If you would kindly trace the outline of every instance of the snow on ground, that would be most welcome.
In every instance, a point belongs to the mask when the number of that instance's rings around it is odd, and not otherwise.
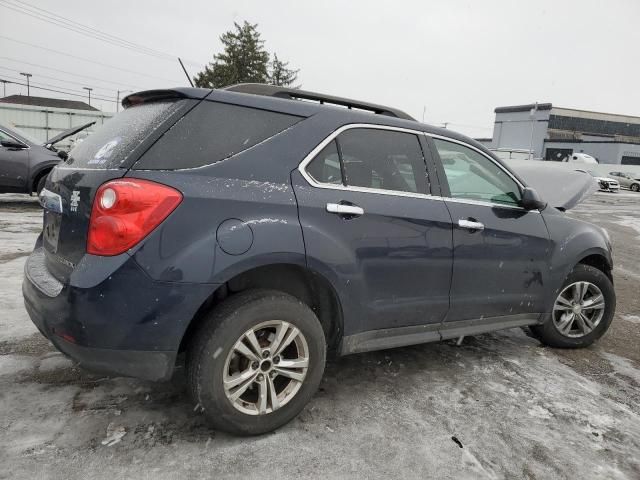
[[[34,328],[21,308],[20,286],[23,262],[37,235],[40,214],[35,204],[17,201],[3,203],[0,196],[0,426],[0,479],[99,479],[130,478],[154,480],[180,478],[440,478],[444,479],[513,478],[581,478],[640,479],[640,298],[640,278],[617,270],[618,314],[609,333],[591,349],[566,351],[545,348],[520,329],[467,338],[458,348],[453,341],[350,356],[329,362],[320,390],[299,417],[277,432],[254,438],[235,438],[208,428],[185,394],[183,377],[179,370],[171,383],[158,384],[123,378],[110,378],[85,372],[54,350]],[[616,256],[630,273],[640,272],[635,230],[616,221],[624,215],[634,217],[637,206],[627,197],[598,194],[574,214],[607,227],[617,248]]]

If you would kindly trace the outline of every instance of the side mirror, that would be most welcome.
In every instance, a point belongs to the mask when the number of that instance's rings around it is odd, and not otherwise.
[[[537,191],[528,187],[523,190],[522,195],[521,205],[524,209],[529,210],[543,210],[547,206],[546,202],[542,200]]]
[[[3,147],[15,149],[23,149],[28,148],[27,146],[23,144],[16,141],[10,140],[2,140],[0,143]]]
[[[67,160],[68,156],[68,154],[66,151],[60,150],[57,152],[58,157],[62,159],[63,161]]]

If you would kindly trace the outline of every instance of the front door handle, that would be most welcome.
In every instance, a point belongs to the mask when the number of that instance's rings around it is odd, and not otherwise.
[[[364,214],[364,209],[360,207],[355,205],[351,205],[332,203],[326,203],[326,212],[333,213],[341,215],[360,216]]]
[[[480,231],[485,229],[484,224],[471,219],[467,220],[461,219],[458,222],[458,227],[466,229],[472,231]]]

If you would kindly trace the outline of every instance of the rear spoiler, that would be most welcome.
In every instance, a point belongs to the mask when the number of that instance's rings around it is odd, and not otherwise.
[[[198,99],[204,99],[211,91],[211,89],[189,88],[175,88],[171,89],[162,89],[150,90],[133,93],[122,99],[122,105],[125,109],[134,106],[146,103],[174,100],[187,98]]]

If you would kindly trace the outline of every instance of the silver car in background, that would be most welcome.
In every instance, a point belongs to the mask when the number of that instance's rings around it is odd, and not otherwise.
[[[638,192],[640,191],[640,174],[634,174],[627,172],[621,172],[617,171],[608,173],[613,177],[619,182],[620,186],[630,189],[631,191]]]

